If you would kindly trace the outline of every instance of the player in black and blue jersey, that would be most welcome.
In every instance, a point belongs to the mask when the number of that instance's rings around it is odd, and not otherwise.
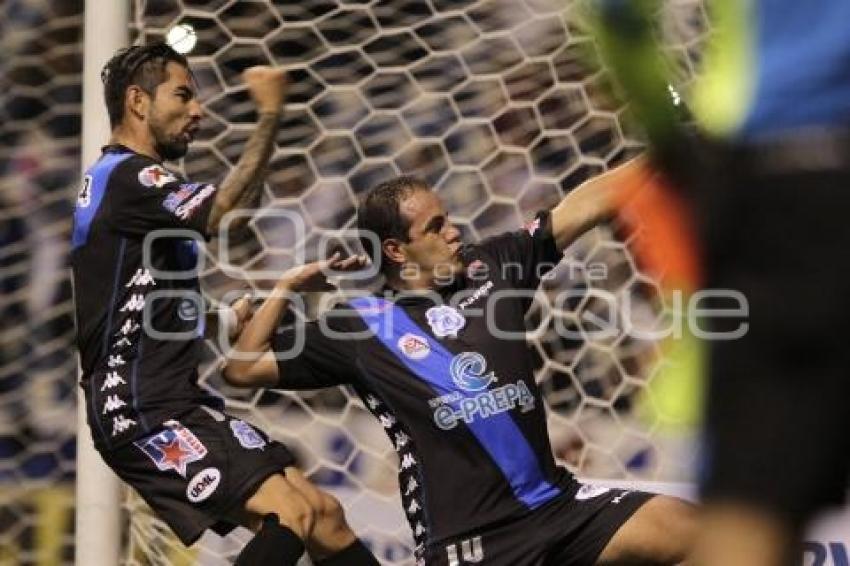
[[[263,171],[271,152],[287,85],[283,70],[254,66],[242,75],[257,105],[258,123],[232,173],[219,185],[187,181],[165,167],[162,161],[182,158],[199,127],[201,109],[187,60],[164,44],[121,49],[107,64],[102,74],[113,136],[100,158],[86,172],[75,210],[72,243],[72,259],[79,346],[88,420],[96,447],[108,465],[141,495],[186,545],[192,544],[208,528],[224,534],[240,523],[259,532],[238,557],[237,565],[295,564],[306,548],[316,563],[326,565],[377,564],[347,526],[339,502],[314,487],[293,467],[294,459],[287,449],[247,423],[223,413],[220,400],[204,392],[197,384],[204,310],[197,275],[198,241],[216,235],[226,224],[221,220],[229,210],[257,207],[262,187]]]
[[[324,314],[318,321],[276,331],[290,294],[322,281],[327,262],[313,263],[283,275],[274,294],[254,315],[237,341],[237,351],[229,360],[223,375],[234,385],[304,389],[351,384],[383,426],[399,455],[399,480],[402,502],[416,542],[415,555],[419,564],[456,566],[463,564],[505,565],[676,564],[685,558],[696,530],[693,509],[675,498],[581,484],[564,468],[557,466],[552,455],[542,399],[535,382],[525,336],[524,316],[540,279],[560,261],[563,248],[610,213],[617,197],[615,172],[575,190],[551,211],[542,213],[525,229],[494,237],[473,245],[463,245],[438,196],[419,180],[403,177],[380,185],[367,196],[357,217],[366,252],[379,264],[388,284],[380,294],[353,297]],[[295,348],[303,331],[303,351]]]

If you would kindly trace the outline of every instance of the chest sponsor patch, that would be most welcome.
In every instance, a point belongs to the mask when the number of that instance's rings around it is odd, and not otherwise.
[[[406,333],[399,339],[397,344],[402,353],[407,357],[414,360],[421,360],[428,356],[430,352],[430,346],[425,338],[411,333]]]
[[[230,421],[230,427],[235,437],[242,447],[249,449],[261,449],[265,447],[267,443],[265,439],[250,425],[242,420],[235,419]]]
[[[133,443],[137,447],[151,459],[160,471],[173,470],[185,478],[188,464],[203,459],[208,451],[202,442],[187,428],[177,421],[171,420],[164,423],[165,429],[160,432],[137,441]]]

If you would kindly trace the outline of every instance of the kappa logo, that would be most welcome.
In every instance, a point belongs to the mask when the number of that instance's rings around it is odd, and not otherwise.
[[[404,355],[409,358],[415,360],[422,360],[430,354],[430,346],[426,338],[410,333],[406,333],[398,340],[397,345]]]
[[[193,503],[199,503],[209,498],[216,491],[221,479],[221,473],[217,468],[211,467],[203,470],[195,475],[187,485],[186,494],[188,500]]]
[[[267,443],[265,439],[250,425],[242,420],[235,419],[230,421],[230,427],[235,437],[242,446],[247,449],[261,449],[265,447]]]
[[[605,487],[588,484],[582,484],[575,496],[575,500],[581,501],[591,499],[601,495],[610,491],[610,489]]]
[[[461,301],[458,305],[460,309],[465,309],[483,297],[488,296],[494,285],[493,281],[488,281],[473,292],[473,294]]]
[[[462,314],[455,308],[447,305],[442,305],[429,308],[426,312],[426,319],[436,337],[444,337],[451,336],[456,338],[459,331],[465,326],[466,320]]]
[[[188,464],[203,459],[208,452],[206,447],[192,432],[177,421],[171,420],[164,423],[165,429],[158,433],[134,442],[135,446],[144,452],[154,463],[160,471],[175,470],[180,476],[185,477]]]
[[[536,232],[540,227],[540,218],[538,217],[533,220],[529,222],[524,225],[524,229],[528,232],[530,236],[534,236]]]
[[[142,169],[138,175],[138,180],[143,186],[160,188],[169,183],[177,181],[176,177],[161,166],[157,164],[158,165],[151,165]]]

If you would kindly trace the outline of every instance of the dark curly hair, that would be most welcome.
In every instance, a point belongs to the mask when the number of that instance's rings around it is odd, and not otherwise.
[[[122,121],[125,111],[125,91],[131,85],[137,85],[152,96],[156,87],[167,79],[166,66],[168,62],[175,62],[189,69],[187,58],[165,43],[157,43],[148,45],[122,48],[107,62],[100,74],[104,85],[104,95],[111,127],[115,128]]]

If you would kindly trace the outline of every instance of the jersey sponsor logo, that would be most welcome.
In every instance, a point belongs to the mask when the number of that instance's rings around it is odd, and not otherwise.
[[[183,220],[186,220],[192,216],[198,206],[202,204],[207,198],[215,192],[215,187],[211,185],[206,185],[202,190],[195,195],[187,202],[178,206],[173,212],[177,217]]]
[[[176,177],[160,165],[151,165],[144,168],[138,173],[138,180],[143,186],[160,188],[169,183],[177,181]]]
[[[493,288],[494,284],[491,280],[487,282],[475,290],[472,295],[461,301],[458,305],[460,309],[465,309],[480,299],[487,296]]]
[[[187,486],[186,493],[187,499],[193,503],[199,503],[209,498],[216,491],[221,479],[221,473],[218,468],[211,467],[203,470],[196,474],[189,482]]]
[[[611,491],[609,488],[590,484],[582,484],[575,496],[575,500],[581,501],[591,499]]]
[[[204,445],[191,431],[175,420],[169,420],[164,423],[165,429],[160,432],[137,441],[133,443],[151,459],[160,471],[175,470],[180,476],[185,477],[188,464],[203,459],[207,453],[207,449]]]
[[[474,352],[463,352],[453,357],[450,366],[450,373],[455,384],[462,389],[466,391],[478,392],[487,388],[489,384],[497,380],[493,372],[485,373],[486,369],[486,361],[480,353]]]
[[[540,218],[538,217],[533,220],[528,222],[524,226],[524,228],[529,234],[532,238],[540,227]]]
[[[446,548],[449,564],[449,566],[459,566],[465,563],[479,563],[483,561],[484,557],[483,545],[480,536],[476,536],[471,539],[466,539],[460,542],[460,555],[458,551],[458,544],[449,544]]]
[[[168,194],[168,195],[162,202],[163,207],[173,213],[179,205],[196,192],[199,187],[204,186],[200,183],[188,183],[186,184],[181,184],[177,190]]]
[[[455,384],[463,391],[477,394],[468,397],[458,390],[430,400],[429,405],[434,409],[433,418],[438,427],[444,430],[451,430],[461,421],[469,424],[480,419],[485,419],[518,408],[525,412],[535,409],[535,398],[523,380],[487,390],[487,386],[498,380],[493,372],[486,372],[486,361],[481,354],[473,352],[463,352],[452,359],[450,366],[450,373]]]
[[[413,360],[422,360],[430,354],[430,345],[424,337],[409,333],[405,333],[397,342],[398,347],[404,355]]]
[[[86,175],[83,180],[83,184],[78,196],[76,204],[77,208],[85,208],[89,206],[91,202],[91,192],[92,180],[93,180],[91,175]]]
[[[456,393],[433,399],[429,403],[437,406],[434,412],[434,419],[437,426],[444,430],[451,430],[461,421],[469,424],[476,420],[488,418],[498,414],[510,411],[519,406],[524,413],[533,409],[535,404],[534,398],[524,381],[520,380],[515,383],[510,383],[479,394],[472,397],[464,397]]]
[[[230,427],[234,436],[242,447],[249,449],[261,449],[265,447],[267,443],[265,439],[250,425],[242,420],[235,419],[230,421]]]
[[[433,333],[438,337],[444,337],[451,336],[456,338],[459,331],[465,326],[466,320],[458,310],[448,305],[441,305],[429,308],[426,312],[426,319]]]

